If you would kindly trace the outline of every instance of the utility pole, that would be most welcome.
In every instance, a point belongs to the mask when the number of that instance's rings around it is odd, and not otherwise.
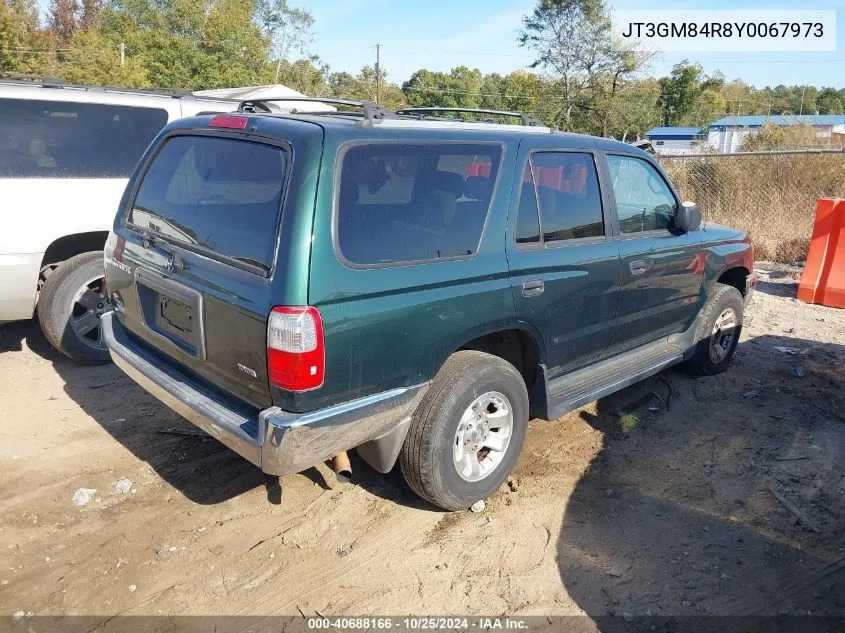
[[[377,42],[376,47],[375,79],[376,81],[376,105],[380,105],[380,86],[381,82],[380,73],[381,69],[380,64],[380,44]]]
[[[806,86],[802,86],[802,90],[801,101],[800,105],[799,116],[803,114],[803,105],[805,93]]]
[[[125,59],[125,43],[121,42],[119,46],[120,56],[120,65],[124,67]]]

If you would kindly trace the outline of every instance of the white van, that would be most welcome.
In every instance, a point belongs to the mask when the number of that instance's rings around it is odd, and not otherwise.
[[[102,338],[99,315],[112,308],[103,291],[103,264],[102,251],[127,180],[143,152],[167,122],[204,111],[233,111],[239,102],[175,93],[136,91],[55,84],[0,80],[0,293],[0,322],[31,318],[36,311],[45,336],[53,346],[75,361],[86,363],[109,362],[109,355]]]

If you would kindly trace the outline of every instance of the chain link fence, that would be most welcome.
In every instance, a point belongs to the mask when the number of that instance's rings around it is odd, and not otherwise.
[[[699,203],[706,220],[739,228],[749,232],[754,242],[757,259],[789,263],[805,260],[812,231],[817,199],[828,196],[845,197],[845,153],[841,150],[790,150],[728,154],[696,154],[660,156],[659,160],[684,198]]]

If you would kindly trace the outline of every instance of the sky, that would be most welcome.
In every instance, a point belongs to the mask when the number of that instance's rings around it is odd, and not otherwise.
[[[356,72],[375,61],[375,43],[381,43],[381,63],[388,73],[389,80],[400,84],[419,68],[442,71],[461,65],[477,68],[484,73],[497,72],[503,74],[528,66],[534,60],[530,52],[518,46],[517,35],[523,17],[533,9],[537,0],[428,0],[424,2],[402,2],[375,0],[360,3],[349,0],[294,0],[293,4],[308,9],[315,18],[314,37],[309,50],[318,55],[335,71]],[[759,9],[763,21],[768,9],[837,9],[837,52],[790,53],[782,52],[662,53],[651,65],[645,75],[660,76],[668,74],[674,64],[685,59],[701,64],[708,74],[720,69],[728,80],[739,78],[757,87],[774,86],[779,84],[845,87],[845,0],[824,0],[807,4],[791,1],[761,2],[737,0],[727,2],[723,0],[676,2],[661,0],[610,0],[609,4],[616,9]]]

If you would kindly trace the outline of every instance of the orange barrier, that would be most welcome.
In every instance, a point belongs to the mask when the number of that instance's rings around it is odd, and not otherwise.
[[[834,307],[845,308],[845,199],[835,198],[823,198],[818,201],[815,222],[809,251],[805,267],[798,290],[798,299],[807,303],[814,303]]]

